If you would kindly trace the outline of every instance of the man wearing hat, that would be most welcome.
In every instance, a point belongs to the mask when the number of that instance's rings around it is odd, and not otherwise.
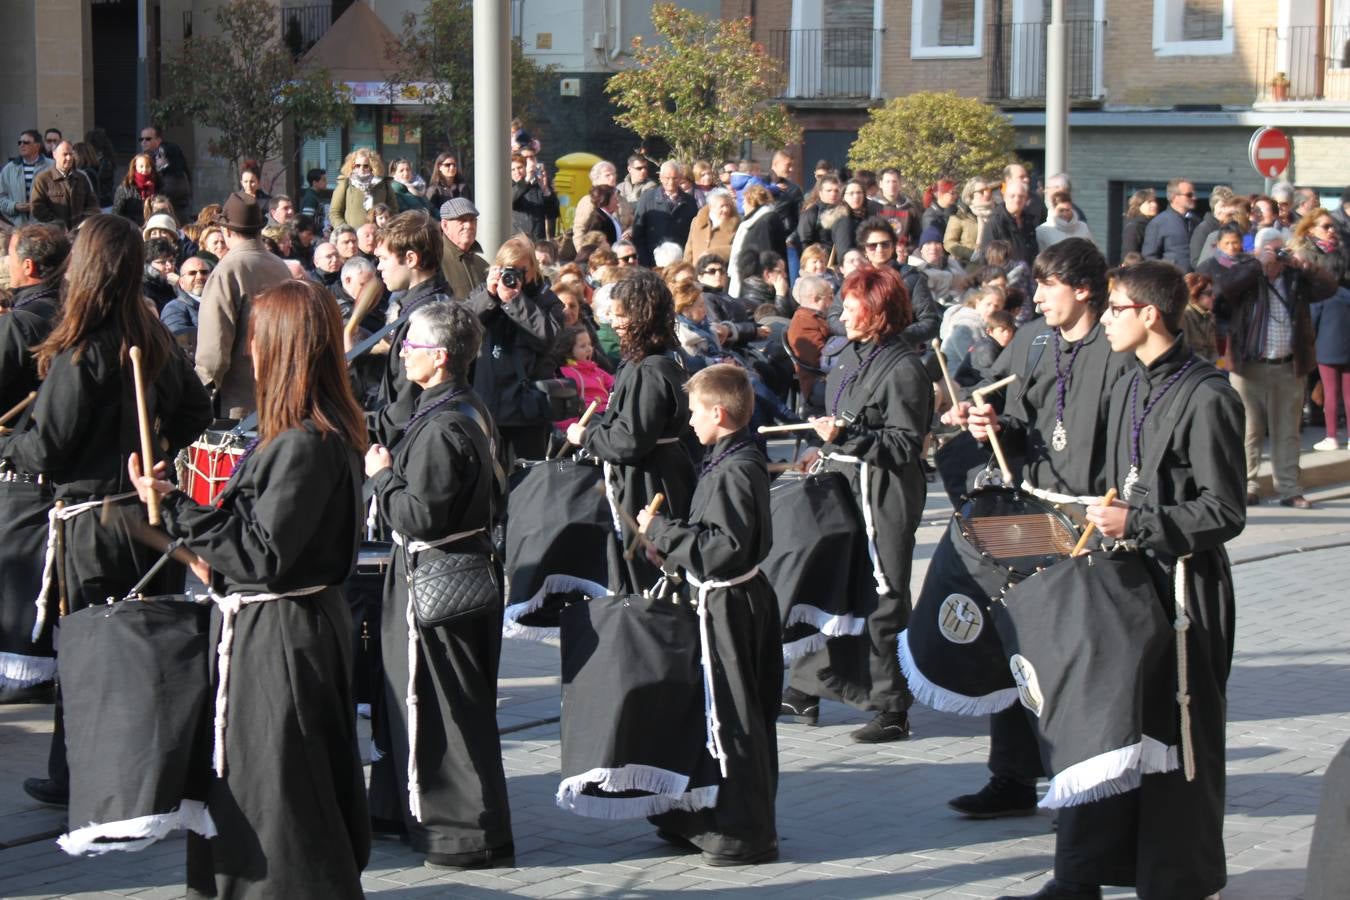
[[[489,264],[481,255],[482,249],[476,240],[478,211],[472,201],[464,197],[457,197],[446,201],[440,208],[440,228],[445,239],[441,263],[441,269],[455,299],[465,300],[477,289],[485,284]]]
[[[213,388],[219,414],[239,420],[255,410],[255,387],[252,362],[249,356],[248,325],[252,296],[291,278],[290,272],[283,260],[267,251],[259,239],[265,215],[254,197],[238,191],[230,195],[215,223],[223,228],[229,252],[210,275],[202,292],[199,312],[196,371],[208,389]]]

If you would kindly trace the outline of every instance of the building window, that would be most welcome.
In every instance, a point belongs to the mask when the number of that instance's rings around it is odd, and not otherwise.
[[[982,36],[985,0],[914,0],[912,11],[912,36],[911,57],[916,58],[978,58],[982,53]]]
[[[1159,56],[1182,55],[1227,55],[1233,53],[1233,0],[1154,0],[1154,32],[1153,41],[1155,52]]]

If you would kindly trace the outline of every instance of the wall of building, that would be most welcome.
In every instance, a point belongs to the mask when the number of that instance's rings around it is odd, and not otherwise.
[[[14,143],[20,131],[31,128],[41,129],[47,126],[38,120],[36,103],[37,61],[34,37],[36,25],[34,2],[6,3],[6,27],[0,30],[0,83],[6,86],[0,93],[0,135],[6,142],[6,149],[1,159],[6,159],[16,152]]]

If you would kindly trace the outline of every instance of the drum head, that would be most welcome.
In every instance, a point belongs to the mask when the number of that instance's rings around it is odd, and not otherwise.
[[[994,487],[973,492],[964,498],[956,514],[963,538],[981,553],[1021,577],[1026,577],[1069,556],[1079,536],[1073,521],[1062,510],[1035,497],[1013,488]]]

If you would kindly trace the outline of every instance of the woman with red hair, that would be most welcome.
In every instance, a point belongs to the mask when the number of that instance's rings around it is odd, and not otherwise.
[[[913,700],[897,662],[897,634],[906,627],[911,607],[909,584],[916,529],[926,500],[923,448],[933,410],[933,386],[917,352],[900,335],[913,319],[908,293],[899,275],[887,267],[856,271],[842,285],[842,319],[849,342],[826,380],[826,415],[811,420],[824,444],[820,454],[825,466],[848,476],[867,527],[878,600],[857,635],[833,638],[820,650],[798,658],[792,663],[779,717],[787,721],[815,725],[822,695],[875,714],[874,720],[851,735],[856,742],[875,743],[905,739],[909,733],[907,711]]]

